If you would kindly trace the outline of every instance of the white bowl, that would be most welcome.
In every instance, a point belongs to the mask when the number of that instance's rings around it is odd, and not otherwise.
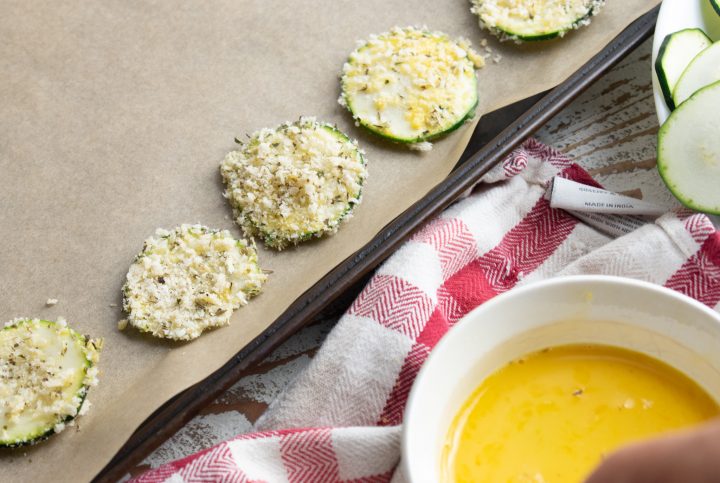
[[[701,28],[714,41],[720,40],[720,19],[708,0],[663,0],[659,14],[654,34],[651,65],[654,100],[658,119],[660,124],[664,123],[670,113],[665,103],[663,95],[658,82],[654,67],[660,46],[666,35],[687,28]]]
[[[673,291],[650,283],[609,276],[579,276],[557,278],[514,289],[487,302],[468,314],[453,327],[434,349],[415,380],[405,411],[402,450],[403,469],[409,481],[414,483],[439,481],[442,449],[451,422],[461,406],[485,377],[515,358],[546,347],[576,343],[596,343],[631,349],[654,357],[680,370],[694,380],[716,400],[720,402],[720,315],[697,301]]]

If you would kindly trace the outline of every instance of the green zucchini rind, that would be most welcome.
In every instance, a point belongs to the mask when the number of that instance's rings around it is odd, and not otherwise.
[[[362,187],[367,177],[365,157],[356,143],[332,125],[319,122],[310,117],[301,117],[297,122],[283,124],[273,129],[263,129],[251,135],[243,142],[238,141],[239,148],[226,156],[220,167],[226,187],[225,196],[232,205],[236,220],[247,236],[261,238],[268,247],[280,250],[288,246],[336,232],[341,223],[351,217],[353,210],[361,201]]]
[[[655,64],[655,69],[666,104],[671,111],[676,107],[673,97],[673,91],[684,71],[696,55],[711,45],[713,43],[702,30],[697,28],[688,28],[670,34],[665,37],[659,49]]]
[[[594,15],[598,13],[604,4],[604,0],[471,0],[472,5],[471,12],[478,15],[481,28],[486,29],[495,35],[502,41],[541,41],[564,36],[567,32],[588,25]]]
[[[128,315],[128,323],[141,331],[157,337],[178,340],[191,340],[200,336],[205,329],[227,325],[234,310],[248,303],[250,298],[259,293],[268,276],[258,266],[257,254],[254,245],[244,240],[237,240],[226,230],[212,230],[204,226],[184,224],[171,231],[159,229],[156,234],[145,241],[143,249],[130,267],[123,289],[123,308]]]
[[[89,408],[89,403],[86,399],[89,388],[97,384],[97,364],[102,341],[98,339],[93,340],[79,334],[68,327],[63,318],[55,322],[37,319],[16,319],[7,323],[0,331],[0,447],[12,447],[38,443],[53,434],[61,431]]]
[[[473,117],[478,101],[476,69],[484,65],[484,59],[472,50],[466,40],[453,41],[445,34],[412,27],[396,28],[388,32],[372,36],[352,53],[343,67],[339,103],[350,111],[357,124],[382,137],[394,142],[406,144],[422,150],[430,148],[429,142],[451,132]]]
[[[720,15],[720,0],[709,0],[711,5],[718,15]]]
[[[696,92],[676,108],[661,127],[658,134],[658,153],[657,166],[662,179],[676,198],[686,206],[697,211],[714,214],[720,214],[720,140],[720,80]]]

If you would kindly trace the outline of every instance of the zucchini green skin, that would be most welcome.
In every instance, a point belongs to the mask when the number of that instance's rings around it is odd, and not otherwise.
[[[662,148],[663,139],[671,125],[667,120],[660,128],[658,135],[657,167],[661,178],[668,189],[678,201],[688,208],[701,212],[716,215],[720,215],[720,202],[717,209],[709,209],[696,203],[692,198],[688,198],[686,193],[679,191],[673,182],[668,176],[668,163]],[[671,116],[680,114],[686,105],[704,92],[711,89],[720,89],[720,80],[697,91],[685,101],[675,110],[671,114]]]
[[[720,0],[709,0],[711,5],[717,14],[720,15]]]
[[[531,42],[550,40],[563,36],[570,31],[575,30],[587,24],[593,16],[597,14],[604,3],[604,0],[601,2],[595,2],[591,4],[586,14],[576,19],[569,24],[558,28],[555,30],[533,35],[522,34],[502,27],[497,25],[492,26],[486,25],[480,16],[481,26],[491,32],[502,41]]]
[[[550,40],[563,36],[568,32],[578,28],[585,21],[591,18],[593,14],[589,13],[567,26],[554,31],[535,35],[527,35],[521,34],[496,26],[491,27],[486,26],[487,30],[491,32],[502,41],[506,41],[510,40],[520,42],[536,42]]]
[[[672,34],[666,36],[662,43],[658,52],[654,67],[661,89],[665,101],[667,106],[670,110],[675,110],[675,105],[672,96],[672,91],[669,86],[669,83],[665,75],[662,65],[662,61],[668,47],[672,39]]]
[[[676,106],[673,97],[673,92],[669,84],[670,84],[666,76],[662,63],[667,50],[671,43],[675,35],[685,32],[694,31],[701,33],[707,37],[701,29],[695,28],[687,28],[673,33],[666,36],[662,43],[658,52],[654,67],[663,96],[667,106],[670,110],[674,110]],[[688,59],[688,65],[692,60],[693,59]]]
[[[54,424],[52,428],[46,429],[42,427],[35,432],[27,434],[23,439],[18,439],[11,441],[0,441],[0,448],[14,448],[33,445],[41,442],[47,439],[55,433]],[[68,423],[79,416],[79,410],[82,406],[87,396],[89,385],[83,384],[76,394],[80,397],[80,402],[78,406],[78,413],[74,416],[69,416],[54,423]],[[73,330],[68,328],[73,337],[77,343],[84,347],[88,344],[88,339]],[[31,319],[25,319],[11,326],[5,327],[1,330],[15,330],[19,325],[33,322]],[[34,322],[41,323],[48,327],[53,327],[55,322],[41,319]],[[92,362],[86,358],[85,372],[93,366]]]

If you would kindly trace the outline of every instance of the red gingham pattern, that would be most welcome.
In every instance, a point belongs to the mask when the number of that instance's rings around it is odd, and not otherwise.
[[[649,279],[691,296],[715,309],[720,301],[720,235],[705,216],[684,211],[666,215],[655,225],[648,225],[615,241],[590,229],[564,211],[551,209],[543,195],[545,186],[555,174],[598,187],[587,173],[556,151],[530,139],[483,179],[486,184],[497,183],[497,187],[462,201],[419,231],[387,264],[396,270],[380,269],[358,297],[309,366],[258,423],[258,427],[311,426],[329,417],[312,410],[324,402],[333,427],[271,431],[240,436],[210,449],[147,472],[135,482],[196,481],[388,482],[399,459],[399,425],[413,380],[436,343],[460,317],[492,297],[519,285],[559,273],[604,273]],[[371,386],[373,405],[361,406],[359,394],[366,396]],[[367,352],[348,350],[370,339]],[[504,226],[502,233],[494,235],[482,228]],[[524,184],[503,182],[521,177],[528,178]],[[417,259],[417,253],[434,254],[432,259]],[[518,206],[497,206],[509,198]],[[374,419],[377,426],[365,426]],[[438,266],[436,273],[426,267]]]
[[[456,218],[450,219],[437,219],[430,222],[411,239],[415,241],[431,245],[436,251],[441,264],[443,279],[447,279],[474,259],[476,255],[476,243],[469,230],[462,221]]]
[[[283,465],[287,471],[288,479],[291,483],[315,481],[339,481],[338,465],[333,448],[330,428],[316,431],[298,432],[287,435],[281,439],[280,448]]]
[[[373,278],[351,306],[348,313],[373,319],[390,329],[395,330],[413,339],[417,337],[423,329],[432,312],[433,304],[429,297],[420,289],[401,279],[390,276],[379,275]]]
[[[720,233],[714,232],[706,237],[699,251],[689,258],[683,266],[666,281],[665,286],[694,298],[711,307],[715,307],[720,300],[720,285],[718,281],[720,277]]]

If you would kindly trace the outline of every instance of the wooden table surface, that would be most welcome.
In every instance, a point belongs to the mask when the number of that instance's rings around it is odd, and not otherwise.
[[[676,207],[677,203],[664,186],[656,171],[656,137],[658,125],[653,103],[651,80],[651,50],[652,40],[648,40],[554,118],[535,135],[538,139],[561,150],[586,169],[606,188],[652,201],[668,208]],[[132,471],[132,475],[203,449],[241,433],[252,431],[253,423],[292,378],[306,367],[337,319],[319,320],[296,334],[263,361],[247,371],[238,382],[181,429]]]

